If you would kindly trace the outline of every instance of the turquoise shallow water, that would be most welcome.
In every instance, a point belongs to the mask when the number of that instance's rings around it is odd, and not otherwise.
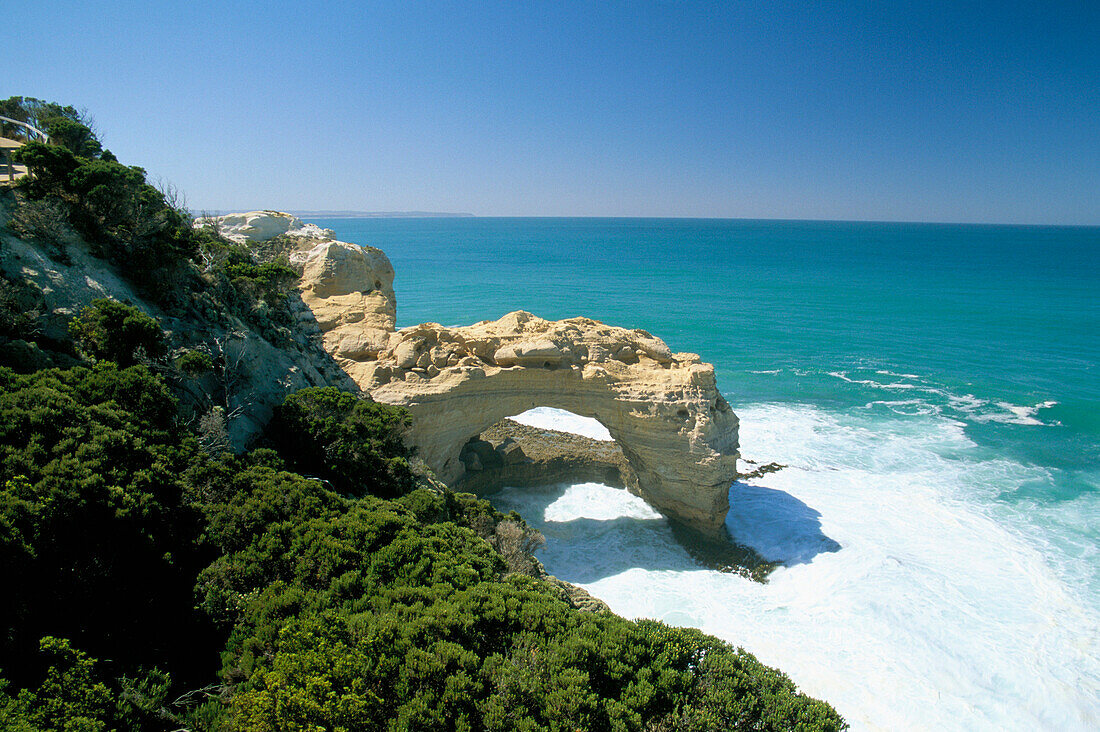
[[[851,610],[835,616],[835,632],[882,622],[883,648],[868,647],[850,659],[851,675],[873,667],[874,654],[909,654],[943,666],[945,676],[901,669],[876,671],[903,687],[929,683],[928,696],[951,714],[923,720],[953,728],[1012,727],[1085,728],[1098,722],[1095,623],[1100,601],[1100,228],[1016,227],[871,223],[614,219],[455,219],[312,219],[345,240],[382,247],[395,265],[399,326],[430,320],[449,325],[492,319],[518,308],[552,319],[581,315],[654,332],[675,350],[694,351],[716,365],[719,386],[742,419],[743,454],[758,461],[778,460],[793,467],[761,485],[734,485],[729,526],[742,540],[801,562],[773,580],[757,616],[743,617],[692,604],[680,594],[700,591],[689,561],[638,579],[669,602],[640,608],[621,585],[623,570],[596,576],[559,555],[558,570],[595,589],[623,614],[649,614],[701,627],[744,644],[841,708],[861,728],[908,726],[889,709],[814,670],[821,663],[806,650],[754,641],[745,629],[775,632],[764,621],[782,614],[789,627],[812,627],[842,602]],[[808,511],[819,515],[820,530],[840,551],[817,554],[789,529]],[[1032,676],[1045,674],[1058,710],[1033,704],[1019,667]],[[943,697],[966,687],[953,673],[963,667],[973,670],[972,688],[953,707]],[[587,539],[574,533],[547,548],[550,558],[565,545],[611,541],[606,534]],[[791,596],[817,596],[816,610],[776,599],[789,583]],[[550,511],[544,499],[516,498],[521,511]],[[731,603],[756,590],[723,585]],[[770,512],[777,530],[764,530],[752,518]],[[862,577],[848,597],[836,577]],[[616,570],[628,569],[630,536]],[[988,631],[987,644],[962,650]]]

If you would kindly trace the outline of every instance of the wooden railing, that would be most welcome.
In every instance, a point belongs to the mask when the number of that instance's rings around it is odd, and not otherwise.
[[[3,122],[16,125],[24,128],[32,139],[45,143],[49,143],[49,136],[42,131],[28,123],[13,119],[0,115],[0,122]]]

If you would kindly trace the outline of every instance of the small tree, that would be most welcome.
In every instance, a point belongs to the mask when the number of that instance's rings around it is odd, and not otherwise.
[[[70,330],[78,350],[85,357],[94,360],[109,360],[126,367],[147,359],[160,360],[166,355],[166,338],[157,321],[135,307],[112,300],[102,298],[93,301],[70,325]]]

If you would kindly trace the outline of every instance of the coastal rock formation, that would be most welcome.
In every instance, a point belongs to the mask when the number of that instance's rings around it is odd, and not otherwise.
[[[306,224],[290,214],[273,211],[253,211],[219,216],[202,217],[196,222],[196,226],[213,226],[222,237],[239,244],[245,244],[249,242],[262,242],[281,235],[311,239],[335,239],[333,230],[322,229],[314,224]]]
[[[576,434],[522,424],[506,418],[466,443],[459,457],[466,470],[455,488],[480,494],[492,492],[507,486],[522,487],[564,483],[595,482],[615,487],[637,489],[637,479],[620,446],[612,440],[598,440]]]
[[[405,406],[415,417],[410,437],[429,466],[445,481],[456,481],[466,470],[459,454],[469,439],[504,418],[537,406],[559,408],[600,421],[620,446],[637,478],[636,491],[660,511],[707,530],[721,527],[727,509],[728,488],[736,476],[737,418],[716,388],[713,367],[691,354],[673,354],[662,341],[643,331],[611,327],[583,317],[551,322],[519,310],[500,319],[460,328],[447,328],[430,322],[391,333],[389,348],[372,359],[341,364],[376,401]]]
[[[520,310],[498,319],[455,329],[429,322],[395,331],[396,302],[393,289],[394,268],[381,250],[334,241],[323,229],[320,233],[305,237],[292,259],[301,269],[300,291],[323,333],[324,347],[362,389],[377,401],[406,407],[414,418],[409,438],[421,457],[443,481],[456,482],[468,470],[460,456],[467,442],[504,418],[537,406],[560,408],[601,421],[622,449],[637,482],[631,488],[662,512],[702,530],[719,532],[728,508],[728,488],[736,477],[738,419],[717,389],[713,367],[691,353],[673,353],[663,341],[644,331],[614,327],[583,317],[551,322]],[[294,231],[296,226],[261,222],[254,211],[248,225],[255,231]]]
[[[328,240],[291,254],[291,261],[302,269],[300,289],[302,300],[309,307],[322,331],[325,349],[335,357],[355,362],[373,359],[387,349],[396,321],[396,302],[393,288],[394,270],[386,255],[379,249]]]

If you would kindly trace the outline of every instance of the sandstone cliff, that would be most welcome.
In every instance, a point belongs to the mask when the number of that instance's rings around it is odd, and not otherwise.
[[[720,531],[728,508],[728,488],[736,476],[738,419],[716,387],[713,367],[694,354],[672,353],[664,342],[644,331],[612,327],[584,317],[550,322],[522,310],[466,327],[449,328],[430,322],[395,331],[396,311],[392,265],[381,250],[335,241],[330,232],[314,228],[302,236],[299,249],[290,257],[302,271],[300,291],[323,333],[324,347],[360,387],[378,401],[407,407],[415,419],[409,438],[429,466],[446,482],[458,481],[467,469],[460,456],[467,442],[501,419],[537,406],[557,407],[601,421],[619,444],[637,480],[633,489],[658,509],[672,517],[708,531]],[[267,231],[304,232],[306,227],[284,213],[254,212],[221,219],[246,238],[265,236]]]

